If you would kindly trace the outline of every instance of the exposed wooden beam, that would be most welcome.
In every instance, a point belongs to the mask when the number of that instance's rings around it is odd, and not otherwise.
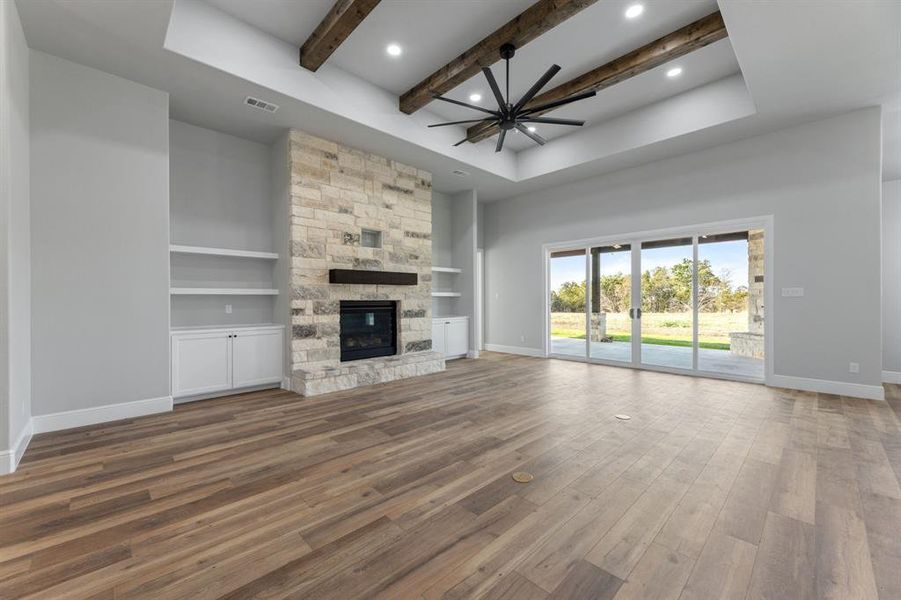
[[[519,48],[594,3],[598,0],[539,0],[530,7],[450,62],[427,77],[400,97],[399,107],[402,112],[411,114],[431,102],[435,94],[444,94],[477,74],[483,66],[490,66],[500,60],[499,49],[505,43],[510,43]]]
[[[328,58],[347,38],[378,4],[381,0],[338,0],[300,49],[300,65],[312,71],[316,71]]]
[[[532,99],[525,108],[538,106],[566,98],[582,92],[593,90],[598,91],[624,81],[728,36],[721,13],[717,11],[707,16],[560,85]],[[493,125],[479,124],[468,128],[467,135],[469,141],[474,143],[495,135],[499,129]],[[549,111],[532,113],[534,117]]]

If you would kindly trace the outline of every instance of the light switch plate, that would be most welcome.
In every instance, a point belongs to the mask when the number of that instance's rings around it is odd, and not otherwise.
[[[804,297],[804,287],[786,287],[781,289],[781,293],[782,297]]]

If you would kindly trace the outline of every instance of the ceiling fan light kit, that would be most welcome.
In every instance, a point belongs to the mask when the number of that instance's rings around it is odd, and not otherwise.
[[[597,91],[592,90],[573,95],[563,99],[537,106],[526,106],[535,96],[561,69],[557,64],[552,65],[515,104],[510,102],[509,86],[510,80],[510,60],[514,57],[516,48],[513,44],[507,43],[500,47],[500,56],[505,61],[506,71],[506,96],[503,95],[490,67],[481,67],[498,106],[498,110],[493,110],[445,97],[439,94],[434,95],[435,99],[473,109],[491,116],[479,119],[447,122],[429,125],[429,127],[440,127],[454,125],[481,123],[498,126],[499,132],[495,152],[501,152],[508,131],[515,130],[521,132],[539,145],[543,145],[547,142],[527,124],[538,123],[572,126],[583,126],[585,122],[580,120],[550,118],[538,116],[544,112],[573,102],[595,96]],[[453,145],[458,146],[471,139],[467,137]]]

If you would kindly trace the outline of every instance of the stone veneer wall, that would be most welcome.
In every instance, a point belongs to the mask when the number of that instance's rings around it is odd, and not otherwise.
[[[764,279],[765,252],[764,235],[763,230],[753,230],[749,232],[748,245],[749,280],[748,297],[748,332],[735,332],[730,334],[730,353],[737,355],[764,359],[765,346],[764,341],[764,292],[765,288]]]
[[[290,133],[291,209],[291,237],[292,389],[300,394],[311,395],[444,370],[444,357],[431,351],[431,173],[295,130]],[[340,362],[339,305],[340,300],[398,300],[398,356],[359,360],[344,363]],[[332,268],[417,272],[419,283],[415,286],[328,284],[328,271]],[[361,247],[362,229],[381,231],[382,248]]]
[[[749,270],[749,283],[748,298],[749,310],[748,314],[749,324],[749,333],[764,335],[764,256],[765,250],[763,230],[753,230],[749,233],[748,248]]]

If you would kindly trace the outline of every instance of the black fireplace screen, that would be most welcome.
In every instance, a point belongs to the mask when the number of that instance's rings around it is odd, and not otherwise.
[[[396,307],[396,301],[340,301],[340,339],[341,361],[349,361],[381,356],[388,356],[397,354]]]

